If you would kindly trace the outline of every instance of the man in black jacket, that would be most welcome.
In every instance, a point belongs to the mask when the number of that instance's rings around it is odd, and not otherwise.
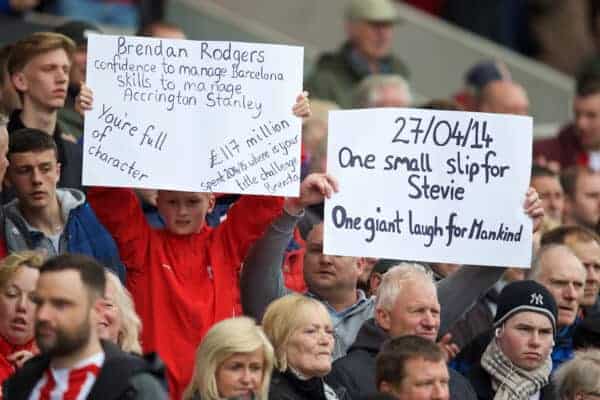
[[[354,343],[350,348],[347,355],[334,363],[332,371],[326,379],[332,387],[345,387],[351,398],[360,398],[377,392],[376,381],[376,358],[384,342],[388,339],[410,335],[418,336],[434,342],[437,338],[440,324],[440,307],[435,286],[431,277],[422,266],[411,264],[402,264],[391,269],[383,276],[383,280],[379,288],[374,319],[367,320],[362,326]],[[475,394],[466,379],[449,368],[449,391],[452,399],[475,400]]]
[[[160,363],[153,363],[121,351],[113,344],[100,341],[96,331],[97,314],[106,284],[104,269],[98,262],[86,256],[67,254],[50,259],[40,269],[40,274],[33,300],[37,307],[35,319],[35,337],[42,354],[30,360],[3,385],[3,398],[12,399],[45,398],[50,395],[62,398],[111,399],[166,399],[167,395],[159,380],[164,376]]]

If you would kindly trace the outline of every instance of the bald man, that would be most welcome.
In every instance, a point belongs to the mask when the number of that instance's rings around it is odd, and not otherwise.
[[[497,80],[489,83],[484,87],[480,93],[478,107],[477,111],[484,112],[523,115],[528,115],[529,111],[529,100],[525,89],[520,85],[514,82],[506,80]]]

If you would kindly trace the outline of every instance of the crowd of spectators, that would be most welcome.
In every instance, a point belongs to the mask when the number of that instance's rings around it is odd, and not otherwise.
[[[102,31],[83,14],[49,32],[37,32],[0,49],[0,180],[2,184],[0,222],[0,399],[226,399],[345,400],[349,399],[456,400],[586,400],[600,398],[600,68],[597,60],[585,64],[577,77],[573,119],[555,137],[534,142],[531,187],[524,195],[523,208],[534,224],[533,261],[530,269],[434,263],[324,255],[323,201],[339,191],[363,190],[339,186],[335,177],[326,174],[327,112],[341,108],[410,107],[523,115],[529,114],[530,100],[524,87],[512,79],[509,69],[500,61],[482,61],[465,73],[464,90],[452,97],[414,104],[408,69],[392,51],[393,31],[399,18],[392,0],[350,0],[345,13],[347,39],[336,52],[321,55],[305,84],[310,94],[300,93],[288,113],[302,120],[302,179],[299,197],[253,196],[216,196],[211,193],[105,187],[81,187],[84,112],[93,107],[93,88],[86,86],[87,33]],[[105,2],[88,0],[50,2],[9,0],[0,3],[5,12],[22,13],[39,6],[88,7],[87,14]],[[140,26],[137,35],[181,39],[186,35],[175,25],[160,21]],[[139,6],[136,1],[114,1],[115,13],[135,25],[126,8]],[[436,13],[443,2],[416,2]]]

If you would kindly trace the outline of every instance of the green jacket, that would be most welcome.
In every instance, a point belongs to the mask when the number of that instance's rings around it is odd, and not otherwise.
[[[333,53],[326,53],[321,56],[318,61],[309,77],[305,83],[305,87],[309,92],[311,97],[321,99],[333,101],[343,108],[352,108],[353,91],[358,83],[364,78],[370,74],[367,64],[353,51],[350,42],[345,42],[339,50]],[[380,65],[381,73],[386,74],[397,74],[407,78],[409,73],[407,66],[398,58],[391,54],[390,56],[382,60]]]

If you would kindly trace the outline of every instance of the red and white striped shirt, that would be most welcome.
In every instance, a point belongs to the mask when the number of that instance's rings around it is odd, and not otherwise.
[[[30,395],[29,400],[85,400],[94,384],[104,362],[105,356],[103,352],[101,352],[79,362],[72,368],[60,368],[62,369],[49,368],[38,382]]]

